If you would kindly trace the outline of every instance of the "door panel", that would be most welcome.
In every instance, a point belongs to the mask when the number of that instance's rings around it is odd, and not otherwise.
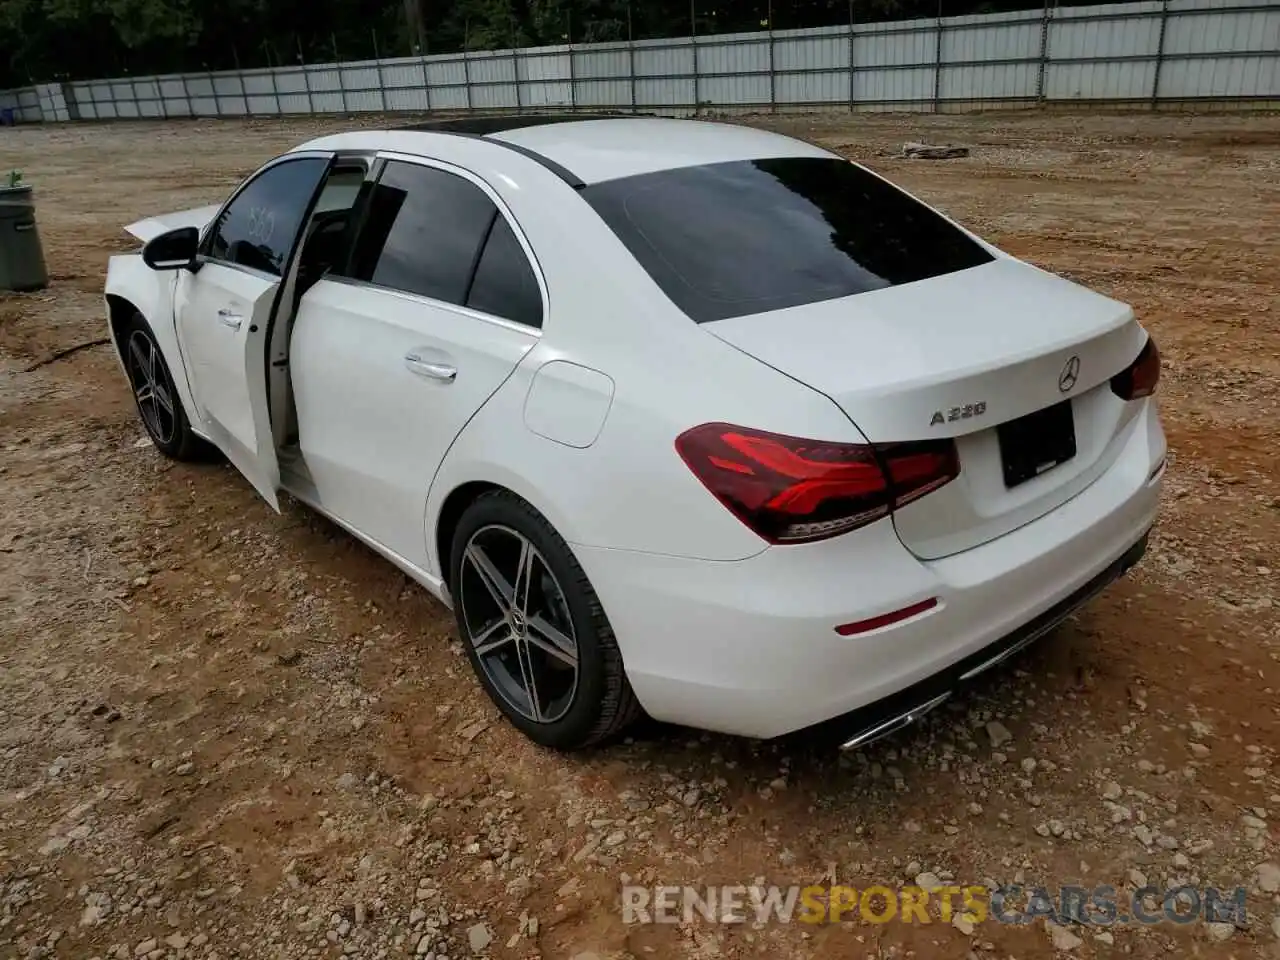
[[[290,267],[305,218],[333,156],[329,154],[299,153],[276,159],[250,177],[223,207],[202,238],[200,270],[180,272],[175,289],[175,324],[191,382],[196,409],[192,412],[207,435],[278,512],[279,465],[271,425],[267,378],[267,355],[281,282]]]
[[[194,415],[211,441],[218,446],[275,510],[279,510],[276,492],[279,485],[279,471],[268,412],[265,371],[266,339],[279,281],[268,276],[214,263],[206,263],[197,274],[181,273],[174,298],[177,328],[196,404]]]
[[[427,493],[439,463],[464,425],[511,373],[537,339],[536,333],[478,317],[466,311],[395,292],[332,279],[322,279],[302,298],[293,331],[290,354],[301,453],[320,506],[417,567],[426,567],[427,553],[424,519]]]

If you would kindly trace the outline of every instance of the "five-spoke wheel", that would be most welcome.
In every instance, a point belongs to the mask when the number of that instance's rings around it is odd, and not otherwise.
[[[153,443],[164,455],[179,460],[200,460],[210,456],[212,449],[193,432],[174,384],[174,379],[150,326],[140,313],[134,313],[118,332],[120,351],[142,422]]]
[[[473,668],[491,698],[513,724],[538,743],[562,749],[582,747],[615,735],[641,712],[626,677],[617,643],[601,604],[580,564],[561,536],[532,506],[509,491],[495,490],[477,497],[462,513],[452,537],[448,581],[460,633]]]
[[[535,723],[549,723],[561,719],[572,704],[578,677],[578,650],[564,592],[543,557],[524,535],[506,526],[489,525],[473,533],[465,547],[457,596],[468,640],[487,675],[513,709]]]
[[[130,333],[125,354],[126,366],[141,418],[149,434],[158,445],[172,443],[176,427],[173,388],[158,348],[148,330],[137,328]]]

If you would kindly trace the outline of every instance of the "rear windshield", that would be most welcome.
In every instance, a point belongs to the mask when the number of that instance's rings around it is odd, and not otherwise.
[[[933,277],[987,263],[993,258],[969,237],[922,204],[854,164],[833,158],[780,158],[714,164],[662,171],[588,185],[581,193],[675,304],[700,323],[828,300]]]

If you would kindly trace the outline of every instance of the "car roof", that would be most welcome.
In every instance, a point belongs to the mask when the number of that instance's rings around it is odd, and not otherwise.
[[[575,186],[668,169],[723,162],[778,157],[833,157],[830,152],[791,137],[737,124],[641,116],[562,114],[531,114],[507,116],[485,116],[426,122],[394,130],[369,130],[326,136],[295,149],[387,149],[430,157],[433,143],[439,136],[464,136],[496,142],[543,164]]]
[[[829,152],[790,137],[737,124],[650,117],[625,117],[523,127],[490,134],[490,138],[513,144],[551,160],[588,183],[675,168],[722,162],[784,156],[830,156]]]

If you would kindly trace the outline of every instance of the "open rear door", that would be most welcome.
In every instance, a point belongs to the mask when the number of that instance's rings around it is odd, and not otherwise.
[[[271,315],[280,281],[258,272],[209,261],[197,274],[184,274],[179,281],[176,316],[196,400],[201,428],[277,512],[278,504],[279,469],[270,422],[265,363]]]

